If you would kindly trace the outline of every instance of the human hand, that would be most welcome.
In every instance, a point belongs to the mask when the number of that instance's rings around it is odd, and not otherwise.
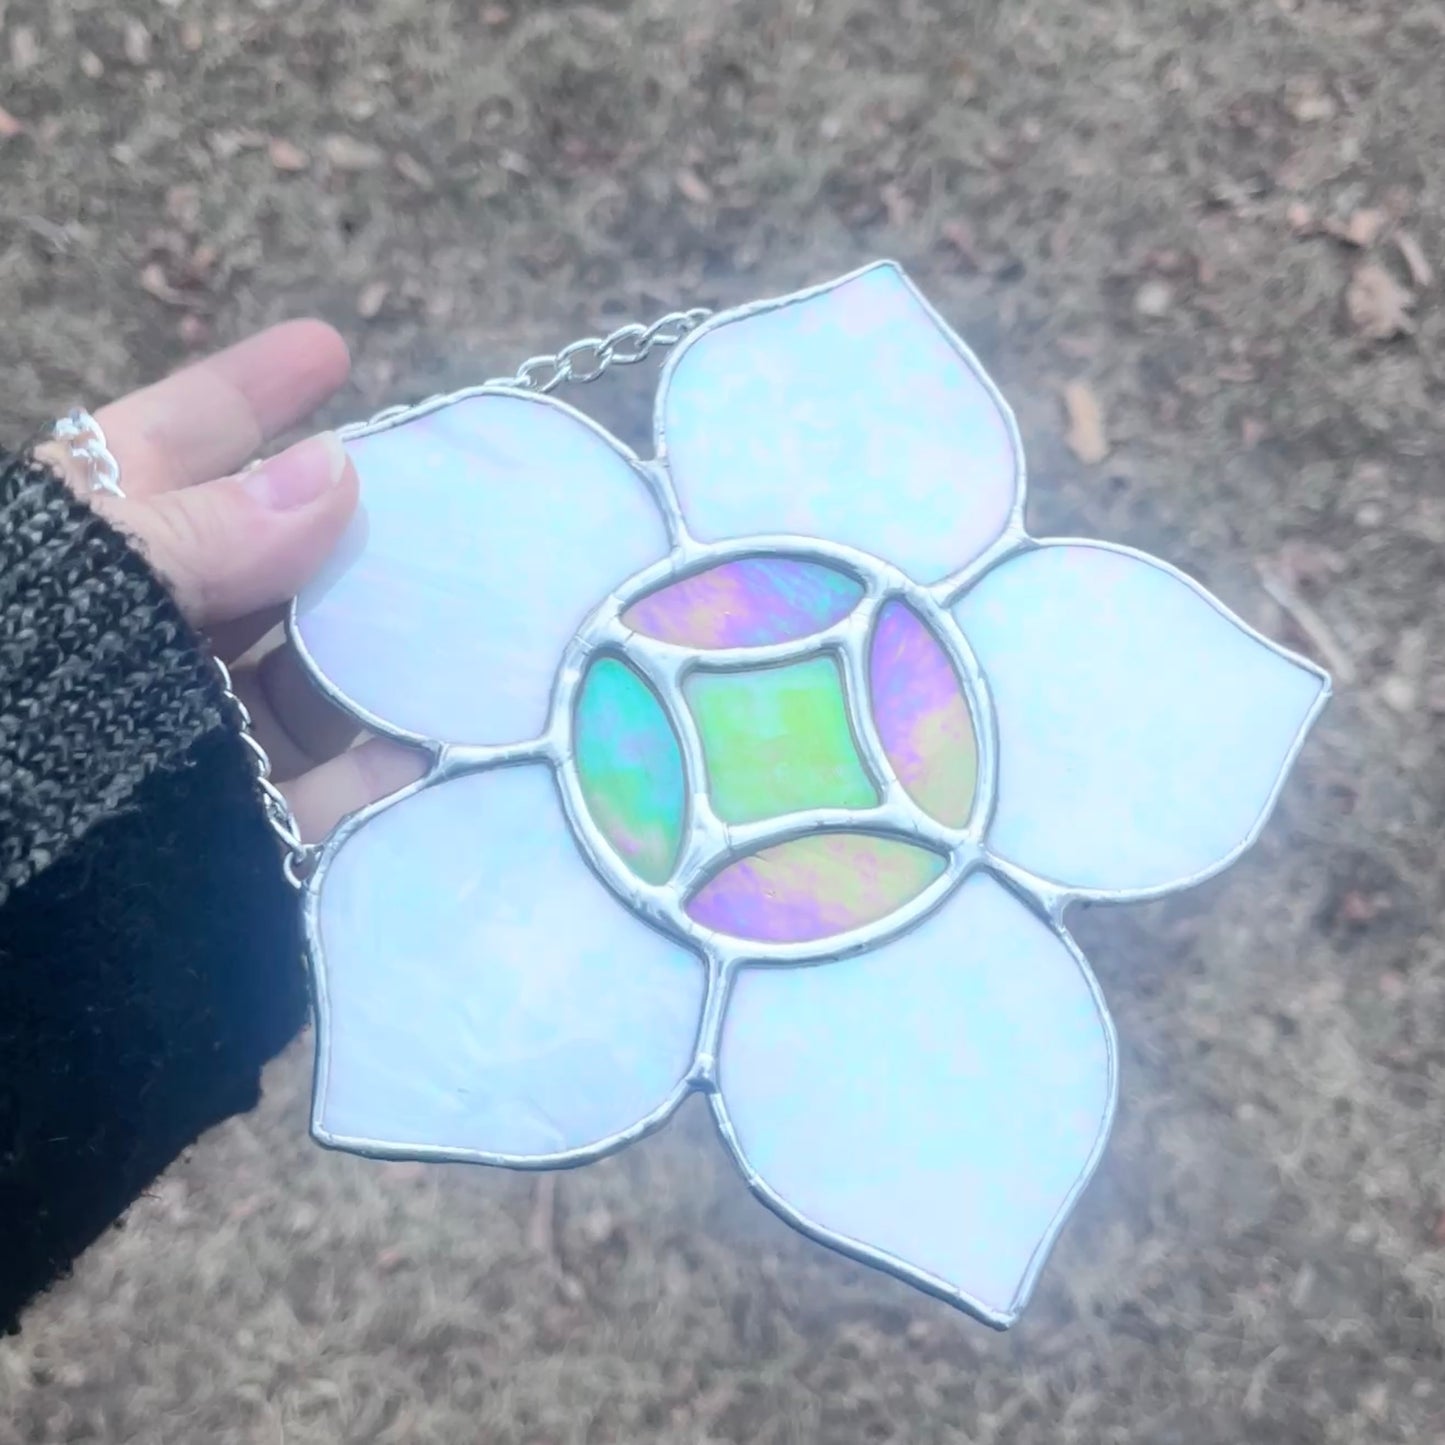
[[[243,472],[237,470],[280,434],[302,421],[343,384],[350,368],[345,343],[333,329],[316,320],[278,325],[105,407],[96,414],[120,468],[124,498],[92,492],[80,466],[58,447],[48,454],[93,507],[130,535],[171,590],[182,611],[227,662],[246,656],[233,671],[234,687],[252,715],[253,729],[308,841],[320,837],[344,815],[416,778],[424,768],[421,756],[390,741],[358,738],[357,726],[319,694],[286,641],[262,651],[254,646],[274,631],[290,598],[319,569],[340,536],[358,500],[357,477],[339,441],[330,433],[313,436]]]

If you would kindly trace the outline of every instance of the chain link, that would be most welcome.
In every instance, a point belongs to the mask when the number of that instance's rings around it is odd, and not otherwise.
[[[583,384],[597,380],[612,367],[639,364],[655,352],[675,346],[713,314],[708,308],[695,308],[666,314],[650,324],[626,323],[605,336],[582,338],[554,353],[535,356],[523,362],[513,374],[486,379],[482,387],[505,387],[548,395],[567,383]],[[387,407],[354,428],[343,428],[342,436],[354,431],[368,430],[417,410],[446,402],[453,394],[440,392],[417,403],[405,403]]]
[[[123,496],[118,462],[109,449],[102,427],[92,414],[82,408],[74,408],[49,428],[49,438],[64,445],[72,458],[86,465],[92,490],[105,492],[116,497]]]
[[[548,395],[565,383],[585,384],[597,380],[613,365],[632,365],[644,361],[653,351],[674,346],[712,314],[707,308],[693,308],[689,310],[669,313],[650,324],[627,323],[604,337],[588,337],[573,342],[556,353],[528,358],[511,377],[491,379],[486,385],[505,385]]]
[[[254,734],[250,712],[235,691],[230,670],[220,657],[212,656],[223,698],[247,753],[268,825],[283,847],[283,870],[288,881],[295,889],[302,887],[314,863],[315,850],[302,839],[297,819],[288,801],[271,777],[271,762],[266,751]]]

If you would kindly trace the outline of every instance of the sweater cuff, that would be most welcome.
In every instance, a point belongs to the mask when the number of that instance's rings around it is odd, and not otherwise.
[[[0,458],[0,901],[60,856],[100,819],[126,809],[136,791],[153,772],[177,761],[202,735],[223,724],[223,703],[213,668],[168,592],[132,545],[70,490],[48,466],[29,457]]]

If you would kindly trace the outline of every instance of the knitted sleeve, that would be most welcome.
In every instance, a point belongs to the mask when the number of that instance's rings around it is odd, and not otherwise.
[[[0,1329],[13,1324],[26,1301],[59,1275],[203,1129],[256,1102],[261,1066],[300,1027],[306,1006],[296,914],[239,742],[225,724],[213,671],[166,591],[134,550],[41,464],[0,459]]]
[[[0,901],[84,835],[95,822],[126,807],[147,775],[220,724],[219,699],[183,619],[138,554],[41,463],[20,459],[6,466],[0,457]]]

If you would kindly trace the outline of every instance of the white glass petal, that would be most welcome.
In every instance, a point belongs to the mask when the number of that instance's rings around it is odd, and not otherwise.
[[[346,443],[361,480],[361,507],[338,552],[298,599],[295,628],[317,671],[368,715],[406,733],[465,743],[508,743],[535,737],[545,727],[549,690],[564,646],[586,616],[618,582],[662,556],[668,545],[662,519],[631,456],[602,432],[560,402],[513,393],[487,393],[444,404]]]
[[[582,861],[564,819],[549,769],[531,766],[503,769],[433,786],[380,812],[343,836],[314,894],[313,939],[320,942],[319,1046],[314,1128],[324,1142],[381,1152],[523,1163],[600,1151],[666,1116],[691,1065],[706,980],[697,957],[644,925],[610,895]]]
[[[1099,543],[1054,543],[1005,561],[990,571],[953,609],[991,687],[998,723],[999,773],[997,811],[988,838],[994,852],[1038,876],[1086,895],[1142,895],[1195,882],[1231,861],[1263,826],[1286,770],[1329,689],[1325,674],[1260,638],[1197,586],[1161,563]]]
[[[742,1165],[769,1203],[805,1231],[951,1299],[999,1326],[1020,1311],[1065,1216],[1098,1159],[1116,1098],[1113,1033],[1086,967],[1072,946],[990,876],[976,874],[924,924],[869,954],[815,967],[744,969],[729,1003],[719,1057],[719,1118]]]
[[[1007,526],[1021,497],[1024,465],[1013,417],[973,356],[892,263],[883,263],[825,288],[721,317],[698,331],[677,353],[664,376],[657,417],[658,437],[690,531],[700,539],[715,540],[760,533],[795,533],[849,544],[875,554],[925,582],[953,572],[986,549]]]

